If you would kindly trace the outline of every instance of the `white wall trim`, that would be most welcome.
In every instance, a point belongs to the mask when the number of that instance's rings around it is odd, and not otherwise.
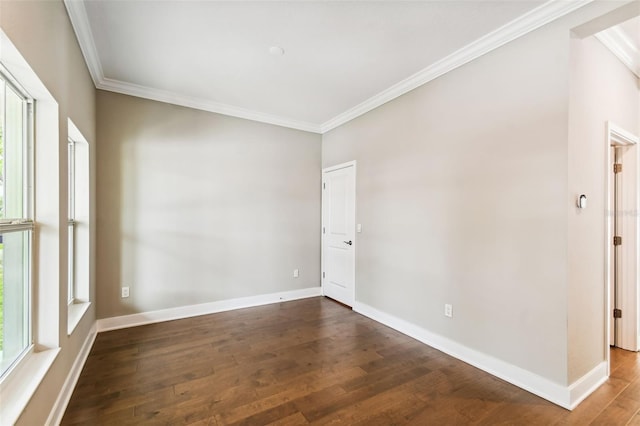
[[[603,361],[585,375],[569,386],[570,404],[569,409],[573,410],[576,407],[608,379],[608,361]]]
[[[254,121],[261,122],[313,133],[320,133],[320,126],[315,124],[286,118],[250,110],[197,97],[191,97],[162,90],[120,81],[103,77],[96,87],[100,89],[137,97],[196,109],[220,114]]]
[[[606,361],[599,365],[593,370],[569,387],[557,383],[514,365],[468,347],[389,314],[383,312],[366,304],[356,301],[353,308],[357,312],[387,326],[458,359],[530,392],[564,408],[571,410],[606,380]]]
[[[628,39],[628,38],[620,28],[613,27],[596,34],[595,37],[606,47],[630,70],[638,77],[640,77],[640,54],[632,41]]]
[[[83,1],[64,0],[64,3],[72,25],[76,34],[80,47],[91,76],[97,88],[104,76],[103,70],[97,52],[97,50],[90,26],[89,21]]]
[[[374,109],[449,72],[514,40],[587,4],[593,0],[561,1],[550,0],[540,6],[473,42],[426,68],[370,98],[362,103],[340,114],[321,125],[321,133],[325,133]]]
[[[59,393],[57,398],[47,419],[46,425],[58,425],[60,424],[83,368],[95,341],[97,333],[96,323],[94,323],[85,339],[84,343],[75,360]]]
[[[95,86],[100,89],[222,114],[320,134],[327,132],[392,100],[513,40],[526,34],[589,3],[594,0],[578,0],[566,1],[550,0],[538,7],[464,47],[441,60],[340,114],[322,124],[305,122],[288,118],[246,109],[201,98],[185,96],[174,93],[106,78],[101,65],[85,7],[84,2],[75,0],[64,0],[70,19]]]
[[[91,305],[91,302],[78,302],[76,303],[69,303],[67,310],[67,335],[70,336],[74,331],[88,310]]]
[[[288,301],[320,296],[321,294],[321,286],[303,289],[224,300],[214,302],[192,305],[134,314],[97,320],[97,331],[100,332],[125,328],[160,322],[180,319],[209,314]]]
[[[322,169],[322,173],[326,173],[342,169],[349,167],[354,167],[354,169],[357,165],[357,161],[355,160],[351,160],[353,161],[350,161],[331,166]]]
[[[640,143],[640,138],[629,131],[614,123],[610,121],[607,121],[606,125],[608,137],[607,144],[608,142],[608,146],[615,145],[631,145]]]

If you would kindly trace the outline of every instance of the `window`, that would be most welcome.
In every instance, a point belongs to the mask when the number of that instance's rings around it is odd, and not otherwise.
[[[90,302],[90,249],[89,180],[89,144],[74,123],[69,118],[68,123],[68,275],[68,316],[67,331],[70,335],[89,308]]]
[[[32,132],[32,101],[7,73],[0,72],[0,376],[4,375],[28,350],[32,346],[31,320],[31,247],[33,223],[31,214],[29,145]]]
[[[70,304],[74,302],[75,298],[75,268],[74,264],[75,258],[75,232],[74,234],[75,223],[75,144],[73,140],[69,139],[68,144],[68,210],[69,214],[68,227],[68,303]]]
[[[67,201],[60,198],[60,142],[60,119],[58,103],[4,32],[0,28],[0,107],[1,151],[0,177],[2,184],[0,188],[0,233],[2,237],[0,263],[2,274],[1,307],[2,347],[0,357],[0,424],[14,424],[54,363],[60,352],[60,262],[60,206]],[[37,223],[37,244],[31,244],[34,222]],[[33,135],[37,135],[37,150],[35,144]],[[23,212],[15,212],[21,206]],[[43,303],[32,303],[34,299]]]

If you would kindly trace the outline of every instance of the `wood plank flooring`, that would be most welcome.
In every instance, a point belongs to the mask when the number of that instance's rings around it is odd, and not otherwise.
[[[612,374],[610,379],[575,410],[570,412],[362,316],[328,299],[313,298],[102,333],[98,335],[63,419],[62,425],[192,424],[197,425],[267,425],[341,424],[348,425],[497,425],[640,425],[640,360],[637,354],[620,350],[612,350]]]

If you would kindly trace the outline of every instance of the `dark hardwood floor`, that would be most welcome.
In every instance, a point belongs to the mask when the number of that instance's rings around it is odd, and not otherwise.
[[[328,299],[314,298],[102,333],[98,335],[63,419],[63,425],[135,424],[262,425],[342,424],[347,425],[425,425],[470,424],[611,425],[640,424],[640,360],[637,354],[619,350],[612,350],[612,374],[610,379],[575,410],[570,412],[362,316]]]

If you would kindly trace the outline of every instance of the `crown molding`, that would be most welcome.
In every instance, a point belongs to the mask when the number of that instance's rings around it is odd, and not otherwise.
[[[162,102],[221,114],[284,127],[315,133],[320,133],[320,126],[316,124],[295,120],[250,110],[201,98],[182,95],[172,92],[124,82],[107,78],[103,78],[102,82],[96,85],[96,88],[104,90]]]
[[[93,81],[96,87],[104,78],[103,70],[98,56],[92,32],[90,26],[88,16],[83,1],[75,0],[64,0],[65,6],[81,50]]]
[[[469,44],[441,60],[383,91],[354,107],[340,114],[321,125],[321,132],[325,133],[372,110],[453,70],[512,41],[593,1],[589,0],[563,1],[551,0]]]
[[[97,88],[110,91],[246,119],[321,134],[329,131],[374,109],[404,94],[497,48],[589,3],[594,0],[550,0],[537,8],[497,29],[430,66],[405,79],[350,109],[321,124],[310,123],[250,110],[201,98],[180,95],[176,93],[106,78],[100,62],[83,0],[64,0],[69,16],[94,83]]]
[[[630,40],[620,28],[613,27],[596,34],[595,37],[606,47],[626,66],[638,77],[640,77],[640,53],[637,46]]]

